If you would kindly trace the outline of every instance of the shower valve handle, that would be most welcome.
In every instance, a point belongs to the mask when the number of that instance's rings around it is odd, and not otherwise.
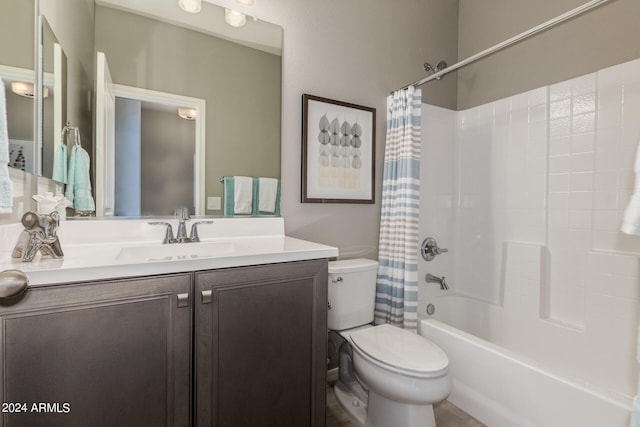
[[[422,256],[425,261],[431,261],[438,255],[448,252],[448,249],[439,247],[435,238],[431,237],[427,237],[421,244],[420,251]]]

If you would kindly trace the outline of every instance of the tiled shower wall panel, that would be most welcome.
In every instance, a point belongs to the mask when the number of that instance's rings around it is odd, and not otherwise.
[[[547,90],[540,89],[461,112],[458,117],[458,156],[455,160],[457,175],[459,179],[456,230],[456,264],[457,292],[494,304],[501,304],[503,298],[502,275],[503,241],[517,241],[543,245],[546,240],[547,130]]]
[[[430,262],[425,262],[420,256],[418,265],[419,281],[419,313],[424,314],[427,301],[434,296],[445,293],[436,283],[425,284],[424,278],[427,273],[445,277],[450,286],[454,286],[457,280],[453,276],[453,259],[451,255],[457,251],[454,241],[453,230],[454,215],[453,217],[454,163],[453,161],[456,137],[456,112],[442,108],[423,104],[422,110],[423,114],[422,129],[423,143],[421,149],[421,193],[419,235],[419,242],[428,237],[434,237],[440,246],[450,251]]]
[[[455,147],[449,151],[438,151],[440,163],[449,155],[454,173],[451,179],[452,211],[421,210],[422,215],[452,215],[453,250],[448,256],[452,291],[487,303],[493,319],[482,334],[498,344],[532,357],[550,369],[626,403],[636,391],[638,369],[635,356],[637,332],[640,276],[638,260],[640,237],[628,236],[619,231],[622,216],[634,185],[633,163],[640,136],[640,59],[581,77],[461,112],[448,112],[456,117],[454,135]],[[444,186],[449,182],[432,176],[422,181],[423,203],[433,204],[434,182]],[[430,287],[421,287],[421,311],[428,302],[428,292],[436,292]],[[422,217],[421,224],[447,224],[447,219]],[[434,143],[428,132],[424,136],[425,146]],[[421,263],[421,268],[438,275],[433,267]],[[429,115],[424,113],[423,128],[428,129]],[[423,157],[422,168],[430,159]],[[528,274],[521,266],[530,266]]]

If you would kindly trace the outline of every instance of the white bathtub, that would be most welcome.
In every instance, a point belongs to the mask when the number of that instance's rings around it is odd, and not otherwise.
[[[419,320],[419,333],[442,348],[448,356],[453,384],[452,392],[448,400],[490,427],[625,427],[629,425],[630,409],[619,402],[594,392],[544,370],[519,355],[431,318]]]

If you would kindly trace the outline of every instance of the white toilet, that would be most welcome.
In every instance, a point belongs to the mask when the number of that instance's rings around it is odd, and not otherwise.
[[[451,384],[448,372],[448,357],[438,346],[417,334],[389,325],[371,326],[374,315],[377,267],[378,262],[366,259],[353,259],[329,262],[328,302],[328,328],[341,334],[347,340],[340,348],[339,379],[335,386],[336,398],[341,405],[359,425],[370,427],[435,427],[435,422],[432,405],[445,399],[451,390]]]

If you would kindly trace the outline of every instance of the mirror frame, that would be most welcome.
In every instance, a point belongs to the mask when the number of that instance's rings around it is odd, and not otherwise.
[[[40,172],[33,175],[42,176],[42,160],[43,138],[44,127],[43,123],[44,115],[44,102],[42,97],[44,81],[43,71],[44,27],[44,17],[40,12],[40,0],[34,0],[34,4],[36,20],[35,30],[36,32],[35,38],[36,42],[34,65],[34,82],[35,87],[34,94],[34,143],[35,147],[34,152],[34,157],[35,171]],[[33,180],[36,182],[33,193],[37,195],[37,180]]]

